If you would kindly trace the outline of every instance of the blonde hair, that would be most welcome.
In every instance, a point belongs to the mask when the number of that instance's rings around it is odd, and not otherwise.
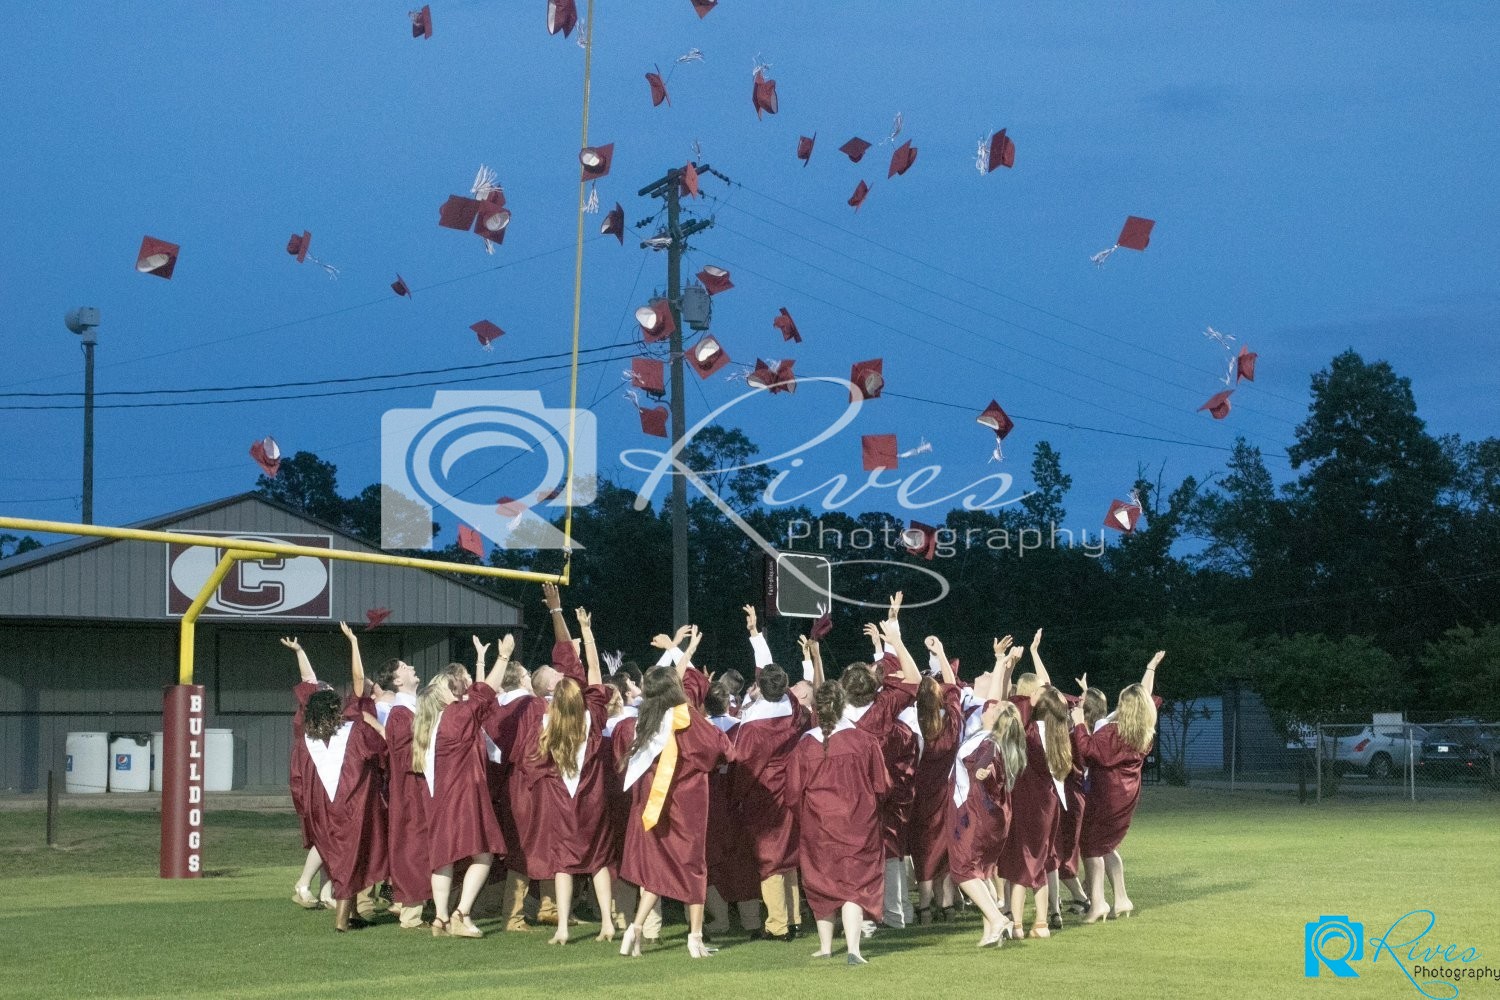
[[[539,736],[533,759],[539,761],[550,757],[562,775],[568,778],[576,777],[578,773],[577,753],[587,737],[585,706],[581,689],[575,680],[564,676],[556,685],[546,716],[546,726]]]
[[[1030,697],[1038,688],[1038,676],[1032,672],[1026,672],[1021,674],[1016,678],[1013,693],[1017,697]]]
[[[1007,792],[1012,790],[1019,776],[1027,764],[1027,755],[1025,733],[1018,710],[1014,704],[1007,701],[1000,704],[995,721],[987,735],[999,752],[1004,768],[1004,782]]]
[[[411,772],[419,774],[425,774],[425,758],[442,711],[455,698],[444,674],[429,683],[419,695],[412,731],[412,749]]]
[[[1082,700],[1085,722],[1091,733],[1099,721],[1108,714],[1108,707],[1107,698],[1099,688],[1090,688],[1084,695]]]
[[[1066,700],[1056,689],[1048,687],[1039,697],[1033,712],[1033,718],[1046,724],[1044,736],[1046,765],[1053,778],[1060,781],[1065,779],[1072,770],[1073,762],[1071,743],[1067,722],[1068,712]]]
[[[1143,755],[1148,753],[1153,743],[1157,721],[1157,710],[1154,702],[1145,692],[1144,688],[1138,683],[1129,686],[1122,690],[1118,700],[1115,723],[1123,741]]]

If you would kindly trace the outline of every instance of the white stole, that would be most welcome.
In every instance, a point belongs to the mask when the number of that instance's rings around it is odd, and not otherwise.
[[[925,741],[921,729],[919,716],[916,708],[913,704],[898,715],[898,721],[905,725],[915,734],[918,746],[918,761],[925,750]]]
[[[840,720],[829,735],[829,737],[843,731],[855,729],[855,725],[846,717]],[[803,736],[811,737],[821,743],[825,741],[824,735],[820,726],[816,725]]]
[[[670,709],[665,712],[657,733],[653,734],[646,744],[633,754],[629,760],[624,776],[623,789],[628,790],[646,773],[664,750],[672,732],[674,712]]]
[[[857,724],[874,705],[873,700],[871,703],[861,707],[857,707],[846,705],[843,714],[843,719],[853,724]]]
[[[741,724],[792,716],[793,712],[789,696],[784,695],[780,700],[773,702],[759,699],[751,703],[742,712],[739,720]]]
[[[307,736],[303,737],[320,781],[330,802],[334,802],[340,781],[341,772],[347,749],[347,744],[353,729],[353,722],[344,722],[326,745]]]
[[[429,743],[424,756],[424,775],[429,791],[430,796],[435,796],[435,768],[437,739],[444,713],[440,712],[434,724]]]
[[[955,806],[961,808],[967,799],[970,786],[970,778],[964,761],[978,749],[981,744],[988,736],[988,731],[980,731],[970,736],[960,745],[955,760],[953,772],[954,787],[953,800]]]

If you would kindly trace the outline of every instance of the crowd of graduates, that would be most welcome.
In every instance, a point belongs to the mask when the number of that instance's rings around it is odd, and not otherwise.
[[[1140,681],[1121,691],[1114,708],[1081,677],[1074,697],[1054,686],[1041,655],[1041,629],[1026,650],[1005,637],[994,641],[994,667],[968,684],[960,681],[937,636],[926,638],[927,670],[920,669],[900,632],[901,595],[892,598],[884,620],[865,626],[873,656],[825,680],[819,642],[802,636],[798,679],[776,663],[751,606],[745,609],[755,675],[706,673],[692,663],[702,635],[692,625],[651,640],[662,659],[643,673],[619,654],[600,654],[588,611],[577,608],[575,640],[555,586],[543,586],[553,636],[550,662],[530,671],[515,661],[512,635],[491,646],[474,637],[475,669],[453,662],[422,686],[412,666],[393,658],[366,680],[354,631],[349,629],[353,687],[346,698],[320,682],[297,639],[282,639],[298,660],[290,787],[308,855],[292,899],[304,908],[333,907],[339,932],[362,926],[379,906],[398,915],[402,929],[429,928],[434,936],[483,938],[472,914],[491,884],[506,932],[555,921],[554,944],[569,942],[576,901],[590,886],[605,942],[621,936],[620,954],[635,957],[660,934],[663,898],[684,905],[691,957],[710,957],[712,936],[728,930],[731,903],[751,938],[790,941],[800,935],[804,901],[816,924],[819,958],[832,957],[836,931],[841,931],[849,964],[864,964],[860,943],[877,930],[948,920],[966,900],[984,918],[980,947],[1062,930],[1064,909],[1087,924],[1133,913],[1118,848],[1128,832],[1156,726],[1155,655]],[[1023,926],[1028,892],[1033,895],[1033,925]],[[1031,670],[1015,674],[1028,650]]]

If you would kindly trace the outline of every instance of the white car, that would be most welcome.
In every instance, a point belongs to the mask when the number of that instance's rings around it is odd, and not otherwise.
[[[1420,761],[1427,732],[1421,727],[1396,723],[1369,724],[1355,734],[1334,736],[1324,732],[1324,757],[1335,761],[1342,769],[1362,771],[1373,778],[1386,778],[1405,771],[1409,761]]]

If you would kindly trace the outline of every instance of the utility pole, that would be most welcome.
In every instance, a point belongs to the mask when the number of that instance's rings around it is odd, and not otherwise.
[[[91,306],[68,311],[65,317],[65,323],[71,331],[81,337],[85,355],[84,424],[82,491],[82,523],[93,524],[94,381],[94,350],[97,343],[97,328],[99,324],[99,311]]]
[[[684,324],[681,307],[681,261],[688,237],[714,225],[712,220],[693,220],[684,225],[680,224],[680,188],[682,168],[671,168],[666,175],[638,192],[638,196],[664,199],[666,208],[667,296],[674,327],[669,343],[671,367],[670,378],[670,408],[672,440],[681,441],[686,431],[684,370]],[[689,623],[689,586],[687,485],[685,476],[674,474],[672,478],[672,603],[674,628]],[[700,175],[712,172],[708,163],[694,166]],[[659,243],[646,242],[642,246],[661,250]]]

